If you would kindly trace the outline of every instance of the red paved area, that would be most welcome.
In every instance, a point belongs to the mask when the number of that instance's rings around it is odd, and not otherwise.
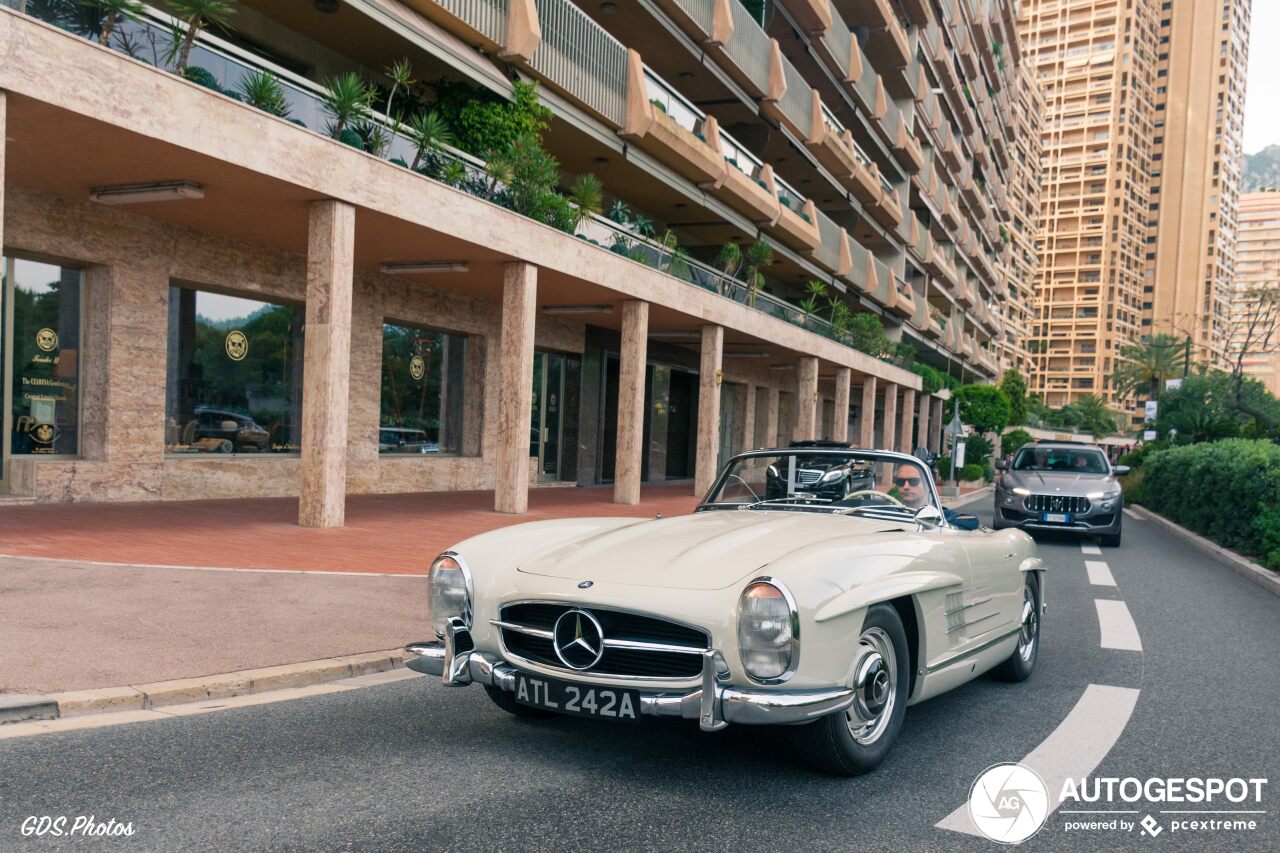
[[[611,503],[612,488],[531,488],[527,515],[493,513],[493,491],[445,492],[392,495],[349,495],[344,529],[319,530],[297,527],[297,499],[258,499],[139,503],[28,505],[0,508],[0,554],[133,564],[425,574],[430,560],[443,549],[469,536],[512,524],[562,517],[679,515],[691,512],[697,502],[690,483],[644,486],[640,505],[624,506]]]

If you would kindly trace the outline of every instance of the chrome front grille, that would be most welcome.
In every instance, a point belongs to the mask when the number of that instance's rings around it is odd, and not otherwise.
[[[642,679],[691,679],[701,675],[703,653],[710,648],[710,637],[705,631],[655,617],[606,608],[549,602],[520,602],[502,606],[498,620],[491,622],[501,630],[503,646],[513,656],[568,672],[581,671],[594,675]],[[603,651],[598,662],[582,671],[567,666],[556,652],[554,634],[556,623],[565,612],[579,610],[589,614],[599,623],[603,637]]]
[[[1091,504],[1087,497],[1058,495],[1031,495],[1025,498],[1024,505],[1028,511],[1079,514],[1087,513],[1091,508]]]
[[[796,475],[797,484],[806,485],[811,485],[817,483],[820,479],[824,472],[820,470],[802,468],[797,470]]]

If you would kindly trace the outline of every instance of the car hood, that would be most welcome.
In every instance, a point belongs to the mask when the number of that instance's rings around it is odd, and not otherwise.
[[[713,510],[665,519],[648,520],[609,529],[592,531],[528,556],[516,567],[523,574],[672,589],[707,590],[723,589],[769,565],[773,561],[803,547],[851,538],[851,545],[882,531],[912,529],[908,523],[806,512]]]
[[[1057,494],[1069,496],[1086,496],[1091,493],[1114,490],[1118,483],[1113,476],[1101,474],[1083,474],[1065,471],[1059,472],[1054,471],[1042,472],[1019,471],[1005,473],[1002,479],[1002,486],[1007,489],[1018,487],[1024,488],[1036,494]]]

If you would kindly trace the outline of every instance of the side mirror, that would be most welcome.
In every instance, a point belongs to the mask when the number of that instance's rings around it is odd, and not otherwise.
[[[935,529],[940,526],[943,518],[942,514],[935,506],[929,505],[925,505],[916,511],[914,515],[914,520],[920,530],[930,530]]]
[[[1118,465],[1113,467],[1112,473],[1118,476],[1127,475],[1130,471],[1130,467],[1123,465]]]
[[[994,469],[998,471],[1005,471],[1009,468],[1005,461],[1001,460],[997,460],[994,464]]]

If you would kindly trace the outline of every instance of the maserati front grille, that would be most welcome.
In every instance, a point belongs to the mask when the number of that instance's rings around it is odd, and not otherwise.
[[[1033,495],[1025,498],[1024,505],[1027,510],[1034,512],[1041,512],[1083,514],[1089,512],[1091,508],[1091,504],[1088,498],[1079,496],[1049,495]]]
[[[646,679],[691,679],[701,675],[703,653],[711,647],[709,635],[704,631],[652,616],[599,607],[548,602],[522,602],[505,605],[500,611],[500,618],[491,622],[501,630],[503,645],[513,656],[568,672],[580,671],[594,675]],[[568,666],[556,649],[556,625],[563,615],[576,610],[588,615],[600,627],[599,658],[589,666],[582,667],[583,658],[567,656],[574,666]],[[589,644],[596,642],[596,637],[586,637]]]

